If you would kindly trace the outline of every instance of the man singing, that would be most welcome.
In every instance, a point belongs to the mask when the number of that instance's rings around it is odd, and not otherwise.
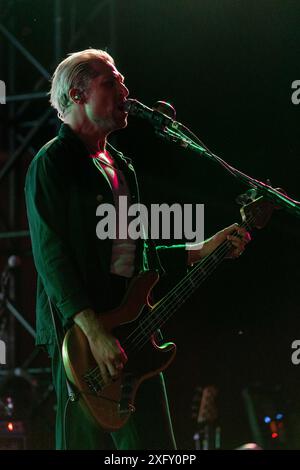
[[[63,123],[57,136],[43,147],[34,158],[28,170],[25,189],[27,209],[34,259],[38,275],[37,288],[37,344],[45,346],[52,359],[54,383],[57,399],[56,449],[107,449],[107,434],[86,414],[79,401],[68,403],[68,394],[61,354],[61,346],[57,340],[55,330],[60,337],[75,323],[83,332],[100,371],[103,383],[107,384],[119,378],[128,360],[126,350],[121,341],[106,330],[101,320],[101,312],[107,312],[119,305],[133,276],[141,271],[159,264],[155,249],[145,250],[143,240],[109,238],[101,240],[96,235],[96,209],[100,203],[113,204],[117,213],[119,196],[126,196],[131,203],[138,203],[138,191],[133,167],[123,155],[113,149],[106,141],[110,133],[127,126],[127,114],[124,107],[129,92],[125,85],[123,75],[117,70],[113,58],[103,50],[89,49],[68,55],[59,65],[53,75],[51,89],[51,104],[56,110]],[[136,410],[121,429],[110,434],[116,449],[176,449],[162,374],[158,374],[143,382],[138,390],[135,404]],[[238,257],[251,237],[246,231],[234,224],[207,240],[197,249],[189,250],[181,245],[165,251],[178,258],[178,264],[192,265],[212,252],[226,239],[232,243],[231,257]]]

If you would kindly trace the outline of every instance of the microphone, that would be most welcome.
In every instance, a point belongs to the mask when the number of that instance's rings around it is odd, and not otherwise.
[[[159,111],[160,112],[174,120],[176,119],[176,111],[174,107],[169,103],[165,101],[157,101],[153,106],[153,110]]]
[[[8,259],[5,267],[2,272],[1,277],[1,282],[5,284],[7,282],[10,271],[14,270],[15,269],[21,265],[21,261],[20,257],[15,255],[11,255]]]
[[[13,269],[21,265],[21,261],[20,257],[15,255],[10,255],[8,259],[7,264],[8,269]]]
[[[154,105],[153,109],[146,106],[138,101],[134,99],[127,99],[124,106],[126,112],[127,112],[131,115],[145,119],[149,121],[154,127],[159,129],[163,129],[167,127],[178,128],[179,124],[175,119],[176,117],[176,112],[172,105],[164,101],[159,101]]]

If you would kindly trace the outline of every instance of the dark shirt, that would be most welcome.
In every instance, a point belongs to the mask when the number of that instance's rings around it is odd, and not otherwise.
[[[113,204],[113,196],[107,180],[99,174],[85,146],[69,126],[63,124],[57,137],[50,141],[40,150],[31,163],[26,176],[25,191],[27,210],[34,260],[38,275],[37,282],[36,328],[37,332],[36,344],[42,345],[54,345],[55,337],[48,299],[49,297],[59,314],[63,327],[68,328],[72,323],[72,316],[86,308],[93,308],[97,313],[111,308],[112,290],[110,271],[112,244],[111,239],[99,240],[96,235],[96,225],[99,220],[96,216],[96,209],[100,202]],[[124,174],[130,191],[132,202],[137,202],[138,198],[134,169],[119,152],[115,152],[114,157],[118,165]],[[135,262],[135,274],[143,268],[144,243],[138,240]],[[184,264],[186,260],[185,250],[176,250]]]

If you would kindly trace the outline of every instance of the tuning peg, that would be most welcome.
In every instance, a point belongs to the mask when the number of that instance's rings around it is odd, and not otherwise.
[[[236,203],[243,206],[255,200],[257,196],[257,189],[253,188],[252,188],[243,193],[236,197],[235,202],[236,200]]]

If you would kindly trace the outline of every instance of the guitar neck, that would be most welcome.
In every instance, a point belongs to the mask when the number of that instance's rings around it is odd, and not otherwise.
[[[198,288],[218,266],[228,254],[231,250],[232,246],[230,242],[226,240],[216,249],[212,253],[196,264],[194,268],[164,297],[159,302],[153,309],[150,316],[143,317],[143,322],[146,330],[154,332],[154,331],[162,326],[184,303]]]

